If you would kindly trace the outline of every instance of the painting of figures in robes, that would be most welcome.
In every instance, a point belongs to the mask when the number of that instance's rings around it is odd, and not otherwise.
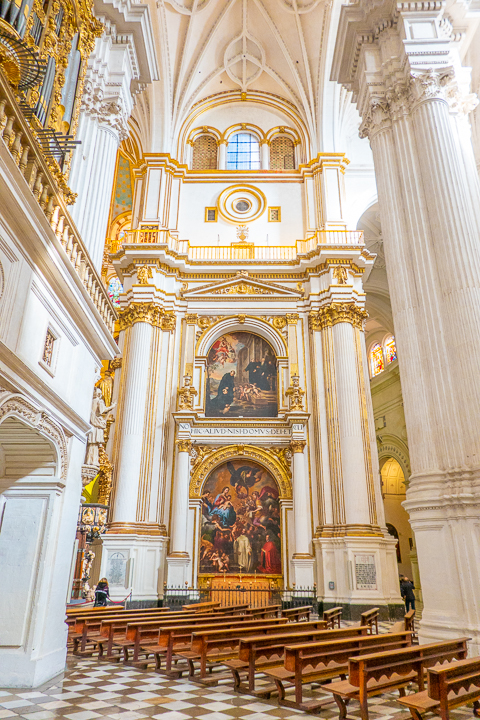
[[[199,570],[201,574],[244,573],[263,575],[282,575],[281,550],[281,521],[278,486],[270,473],[260,465],[245,459],[236,459],[222,464],[211,473],[204,486],[202,494],[202,515]]]
[[[215,341],[208,352],[207,361],[206,417],[272,417],[277,415],[277,364],[275,354],[270,345],[260,336],[247,332],[235,332],[221,337]]]

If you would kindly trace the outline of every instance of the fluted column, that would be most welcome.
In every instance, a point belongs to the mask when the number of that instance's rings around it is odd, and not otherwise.
[[[310,313],[310,328],[313,333],[321,332],[322,344],[323,384],[325,395],[325,407],[320,406],[320,413],[325,411],[330,471],[330,486],[328,495],[331,499],[332,524],[318,529],[315,540],[321,556],[321,567],[318,572],[324,579],[323,595],[325,604],[351,603],[352,607],[356,605],[400,603],[394,543],[386,531],[380,492],[380,482],[374,435],[371,426],[371,398],[366,385],[363,325],[367,315],[363,308],[352,301],[330,303]],[[349,580],[335,569],[349,563],[352,570]]]
[[[336,47],[333,76],[354,92],[362,119],[361,135],[370,139],[375,165],[388,278],[402,382],[402,388],[412,470],[405,504],[415,533],[424,603],[420,632],[424,641],[462,635],[473,637],[472,653],[480,648],[480,539],[475,525],[480,510],[480,438],[475,420],[480,410],[480,320],[480,196],[478,180],[472,181],[473,151],[469,140],[459,134],[458,116],[476,105],[468,90],[468,70],[460,66],[455,30],[444,16],[444,5],[437,3],[395,6],[385,1],[359,14],[360,5],[343,6],[340,24],[341,43]],[[353,67],[345,49],[358,40],[358,60]],[[438,593],[438,577],[446,591]],[[459,543],[457,537],[470,539]]]
[[[84,150],[80,149],[75,157],[71,178],[71,185],[81,198],[81,202],[73,206],[71,213],[78,229],[86,245],[93,263],[97,270],[101,269],[116,163],[116,159],[119,142],[119,134],[108,125],[100,124],[96,119],[86,116],[82,125],[86,134],[85,138],[81,137],[82,145],[86,146]],[[84,159],[84,152],[90,157]]]
[[[111,521],[119,532],[125,526],[137,522],[137,506],[142,457],[143,438],[145,426],[145,418],[147,402],[147,392],[149,381],[150,349],[154,328],[147,322],[136,322],[128,331],[126,342],[122,373],[123,392],[118,443],[119,447],[116,466],[115,502]]]
[[[310,516],[308,497],[308,486],[304,452],[306,442],[302,440],[294,440],[289,444],[293,454],[293,484],[294,506],[295,532],[295,549],[294,558],[311,558],[309,545],[310,541],[309,525],[308,520]]]
[[[168,570],[168,587],[175,588],[182,588],[187,579],[187,568],[191,561],[187,548],[187,536],[190,472],[190,455],[192,444],[189,439],[178,439],[176,443],[177,447],[177,453],[173,485],[170,552],[167,558]]]

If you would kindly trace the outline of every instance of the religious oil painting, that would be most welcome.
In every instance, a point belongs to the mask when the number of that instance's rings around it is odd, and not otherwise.
[[[270,345],[260,336],[247,332],[235,332],[221,337],[214,342],[209,351],[207,359],[207,368],[206,417],[241,417],[250,418],[273,417],[277,415],[277,364],[275,354]]]
[[[222,464],[211,473],[204,486],[202,494],[202,514],[200,556],[200,573],[207,574],[239,573],[264,575],[278,575],[282,573],[281,552],[281,522],[278,486],[271,474],[260,465],[247,459],[236,459]]]

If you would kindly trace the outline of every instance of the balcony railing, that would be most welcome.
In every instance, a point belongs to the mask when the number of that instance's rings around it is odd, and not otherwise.
[[[109,330],[113,332],[117,314],[104,285],[90,258],[81,238],[70,217],[66,202],[69,198],[70,192],[61,175],[47,160],[42,152],[41,147],[27,121],[21,111],[13,93],[4,76],[0,72],[0,137],[28,185],[33,195],[43,211],[51,227],[92,301]]]
[[[192,245],[186,240],[179,240],[171,235],[168,231],[150,227],[144,227],[126,232],[122,242],[140,244],[155,244],[164,246],[169,253],[186,256],[187,260],[204,262],[213,261],[246,261],[287,263],[304,258],[313,257],[317,254],[326,246],[363,246],[363,232],[359,231],[336,230],[318,231],[311,237],[305,240],[296,241],[295,245],[287,246],[262,246],[247,242],[237,242],[227,246],[200,246]]]

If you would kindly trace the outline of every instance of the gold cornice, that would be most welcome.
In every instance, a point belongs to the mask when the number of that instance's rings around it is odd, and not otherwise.
[[[144,322],[166,331],[171,331],[175,329],[176,321],[174,311],[166,311],[162,308],[152,303],[132,303],[124,310],[119,313],[118,326],[119,331],[125,330],[137,322]]]
[[[165,525],[148,522],[147,523],[131,522],[126,523],[114,522],[107,525],[107,534],[130,534],[150,536],[160,536],[167,537],[167,533]]]
[[[311,330],[315,331],[330,327],[342,322],[348,323],[357,328],[363,331],[365,322],[368,317],[368,313],[362,308],[353,303],[333,303],[314,311],[309,312],[309,323]]]

